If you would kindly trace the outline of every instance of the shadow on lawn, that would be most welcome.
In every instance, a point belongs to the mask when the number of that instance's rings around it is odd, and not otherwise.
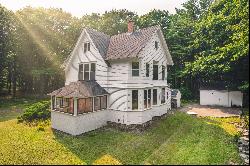
[[[233,161],[237,162],[237,157],[232,156],[236,154],[231,151],[235,146],[231,138],[222,128],[206,123],[204,120],[188,116],[182,113],[177,113],[177,115],[172,115],[160,120],[155,121],[149,129],[141,133],[123,132],[112,128],[106,127],[78,136],[73,136],[54,130],[53,131],[56,140],[76,155],[84,162],[88,164],[98,163],[99,164],[158,164],[227,164],[233,157]],[[218,150],[218,146],[223,148],[219,149]],[[226,155],[223,154],[227,151]]]
[[[20,115],[24,112],[23,111],[22,109],[17,109],[13,108],[11,109],[7,109],[9,110],[4,109],[0,109],[0,122],[2,122],[15,119]]]

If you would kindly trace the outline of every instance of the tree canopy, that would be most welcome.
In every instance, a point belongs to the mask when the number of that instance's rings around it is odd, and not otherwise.
[[[176,14],[171,14],[165,10],[153,10],[144,15],[140,16],[135,13],[125,9],[121,10],[112,10],[102,14],[94,13],[77,18],[66,12],[61,9],[51,8],[38,8],[26,7],[15,12],[10,11],[0,5],[0,90],[1,94],[11,94],[15,96],[16,92],[41,95],[49,92],[63,85],[64,81],[64,75],[63,71],[60,67],[63,62],[69,55],[72,50],[81,31],[85,27],[92,28],[110,35],[127,32],[127,21],[131,19],[135,21],[136,29],[156,25],[161,26],[163,33],[168,45],[175,65],[169,68],[168,78],[172,88],[180,88],[187,97],[194,97],[198,95],[198,89],[202,83],[213,83],[222,82],[229,88],[241,89],[248,94],[249,84],[249,7],[249,2],[246,0],[190,0],[184,3],[182,9],[176,9]]]

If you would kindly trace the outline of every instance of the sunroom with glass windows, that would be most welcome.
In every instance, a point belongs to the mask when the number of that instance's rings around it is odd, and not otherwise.
[[[75,116],[108,109],[107,108],[107,104],[108,92],[103,88],[95,81],[79,81],[68,84],[64,87],[54,91],[48,95],[51,95],[52,111],[55,111],[70,114]]]

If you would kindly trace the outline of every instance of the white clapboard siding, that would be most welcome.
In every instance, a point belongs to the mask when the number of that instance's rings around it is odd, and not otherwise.
[[[79,64],[81,63],[96,62],[96,79],[99,84],[104,87],[107,85],[107,79],[108,67],[106,63],[95,46],[91,41],[87,34],[85,33],[80,41],[80,43],[76,49],[75,54],[76,55],[73,55],[70,63],[70,67],[65,71],[66,80],[65,84],[67,85],[71,82],[74,82],[78,80],[78,76]],[[90,47],[90,51],[86,51],[88,52],[84,53],[84,43],[86,42],[90,42],[91,46]]]
[[[115,110],[126,111],[127,109],[127,103],[128,91],[127,89],[117,88],[110,88],[106,90],[108,91],[110,95],[109,96],[109,108],[113,110]]]
[[[153,107],[159,107],[163,106],[167,108],[171,108],[171,97],[166,98],[166,103],[162,105],[161,103],[161,90],[164,86],[165,88],[166,95],[170,96],[171,92],[167,85],[167,80],[162,80],[162,65],[166,66],[165,67],[165,79],[167,75],[167,59],[166,54],[162,45],[159,34],[155,33],[146,45],[140,52],[138,55],[138,58],[109,61],[109,67],[97,49],[91,41],[91,40],[87,34],[83,34],[83,36],[78,47],[77,47],[75,52],[70,63],[70,67],[65,71],[66,77],[66,84],[77,81],[78,79],[78,71],[79,63],[96,62],[96,81],[104,88],[109,92],[108,105],[110,110],[119,111],[135,111],[132,108],[132,90],[138,90],[138,111],[144,110],[144,89],[151,89],[151,98],[153,103],[153,89],[157,89],[158,104]],[[132,77],[132,61],[138,60],[140,64],[140,77]],[[153,62],[158,61],[159,72],[158,79],[160,80],[153,80]],[[83,51],[84,42],[90,42],[91,45],[90,50],[85,53]],[[149,77],[146,77],[146,63],[150,63],[150,70]],[[155,48],[155,41],[158,41],[159,45],[157,51]]]

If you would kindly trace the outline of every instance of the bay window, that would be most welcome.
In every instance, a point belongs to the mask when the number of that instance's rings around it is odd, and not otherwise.
[[[151,108],[151,89],[147,89],[149,90],[144,90],[144,109]]]
[[[157,89],[153,89],[153,105],[157,105],[157,97],[158,99],[157,94]]]
[[[148,108],[151,108],[151,89],[149,89],[148,92]]]
[[[132,90],[132,110],[137,110],[138,108],[138,90]]]
[[[161,97],[161,104],[164,104],[166,100],[165,99],[165,88],[162,88]]]

